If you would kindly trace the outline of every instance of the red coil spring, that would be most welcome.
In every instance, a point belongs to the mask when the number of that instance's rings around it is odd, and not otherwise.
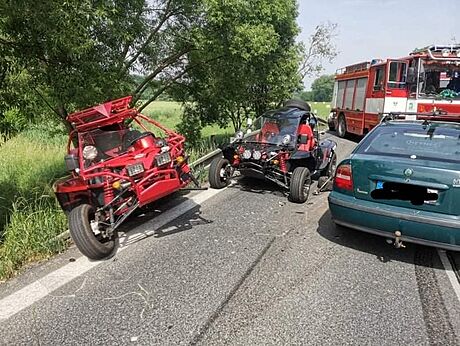
[[[110,203],[113,199],[114,198],[114,194],[112,186],[109,181],[106,181],[105,185],[104,186],[104,203],[106,204]]]
[[[286,158],[284,154],[281,154],[280,157],[280,164],[279,162],[280,170],[284,173],[288,172],[287,171]]]

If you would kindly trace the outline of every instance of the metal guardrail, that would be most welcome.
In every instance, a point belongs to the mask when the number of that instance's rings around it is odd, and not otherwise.
[[[216,157],[220,155],[221,155],[222,151],[221,149],[217,149],[213,151],[198,159],[190,164],[190,167],[193,169],[198,167],[199,166],[205,166],[209,165],[212,160]]]

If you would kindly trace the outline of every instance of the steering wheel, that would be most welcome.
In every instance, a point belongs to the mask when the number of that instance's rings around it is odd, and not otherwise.
[[[130,141],[130,145],[132,145],[137,141],[141,139],[146,137],[151,136],[155,137],[153,133],[151,132],[146,132],[142,133],[142,134],[138,136],[134,139]]]

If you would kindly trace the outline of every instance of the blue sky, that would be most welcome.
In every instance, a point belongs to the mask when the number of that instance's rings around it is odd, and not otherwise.
[[[460,43],[460,0],[374,0],[323,0],[317,1],[299,0],[299,13],[298,22],[302,30],[300,39],[306,41],[314,30],[315,26],[321,23],[330,22],[339,24],[335,41],[339,51],[339,55],[332,64],[325,62],[325,73],[334,73],[337,68],[351,64],[376,58],[400,57],[406,55],[416,47],[422,47],[431,44],[452,44],[454,36]],[[314,77],[305,79],[305,86],[309,87]]]

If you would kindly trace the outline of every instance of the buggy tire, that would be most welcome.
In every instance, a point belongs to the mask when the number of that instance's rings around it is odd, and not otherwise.
[[[289,100],[284,103],[284,107],[289,107],[296,108],[309,112],[311,111],[311,108],[309,104],[301,100]]]
[[[341,114],[338,119],[336,133],[337,131],[337,135],[341,138],[345,138],[347,131],[346,121],[344,116],[345,115]]]
[[[331,177],[335,175],[335,173],[337,166],[337,156],[335,152],[333,151],[329,162],[321,175],[322,176]]]
[[[311,177],[309,169],[305,167],[298,167],[294,169],[292,174],[289,187],[290,191],[289,198],[291,202],[298,203],[304,203],[308,198],[310,189],[311,181]]]
[[[209,170],[209,181],[211,188],[217,189],[221,189],[227,186],[229,182],[230,177],[222,176],[222,173],[225,168],[230,165],[229,161],[227,159],[220,157],[214,159],[211,163]]]
[[[81,253],[90,259],[95,260],[100,260],[109,257],[112,253],[115,247],[115,236],[111,239],[103,243],[98,240],[93,232],[90,222],[90,219],[94,213],[93,207],[87,204],[82,204],[72,209],[69,215],[69,228],[70,234],[74,242]]]

